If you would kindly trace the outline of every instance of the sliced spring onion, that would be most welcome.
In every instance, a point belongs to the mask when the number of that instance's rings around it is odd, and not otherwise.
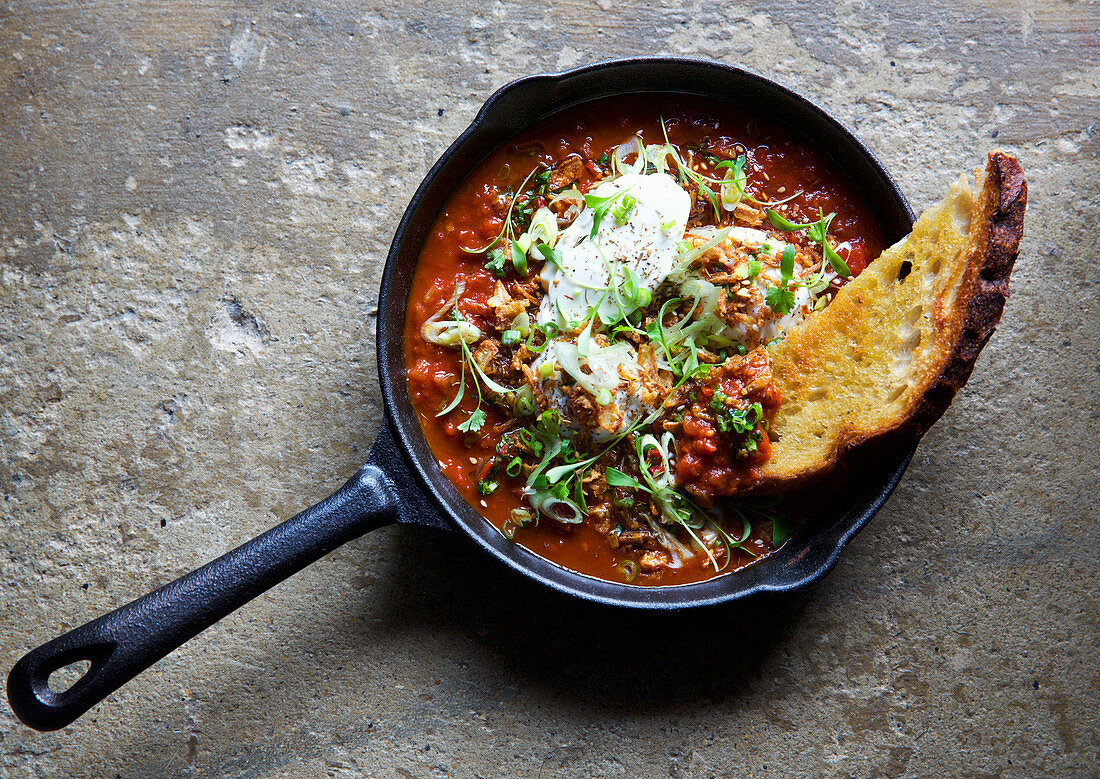
[[[612,210],[613,214],[617,221],[623,224],[628,222],[637,204],[637,200],[633,195],[626,194]]]
[[[720,197],[723,208],[727,211],[733,211],[745,195],[745,187],[748,180],[744,169],[747,161],[745,155],[740,155],[732,162],[727,160],[718,164],[717,168],[727,168],[720,190]]]
[[[620,175],[628,173],[644,173],[647,162],[645,150],[640,137],[636,135],[627,142],[616,148],[611,159],[613,171]],[[632,154],[636,155],[633,163],[627,163],[625,159]]]
[[[558,498],[554,498],[544,502],[540,507],[540,511],[553,519],[566,524],[578,524],[583,521],[584,513],[574,502],[567,499]]]
[[[478,341],[483,335],[478,327],[467,321],[444,320],[444,321],[424,322],[421,333],[425,340],[437,345],[447,347],[456,347],[461,340],[468,344]]]
[[[514,318],[511,324],[510,329],[518,331],[521,337],[526,338],[531,334],[531,326],[529,314],[524,310]]]
[[[556,357],[563,370],[567,373],[582,387],[594,396],[598,396],[601,390],[613,391],[621,382],[618,370],[620,365],[636,363],[636,357],[633,349],[628,342],[619,341],[606,347],[600,347],[594,342],[589,343],[589,353],[582,357],[578,346],[560,341],[556,347]]]
[[[726,239],[733,227],[727,227],[713,232],[713,236],[703,244],[694,248],[691,243],[685,240],[678,244],[678,255],[676,264],[669,278],[682,278],[688,267],[699,257]]]
[[[453,317],[443,320],[443,316],[454,308],[465,289],[465,281],[460,281],[456,284],[454,297],[447,300],[438,310],[425,320],[421,332],[422,336],[428,341],[437,345],[448,347],[458,346],[460,341],[472,343],[480,339],[482,334],[479,328],[464,319]]]
[[[559,497],[542,490],[534,490],[528,496],[532,506],[536,511],[564,524],[578,524],[583,521],[584,513],[576,503],[566,497]]]
[[[517,389],[514,395],[513,409],[517,416],[529,416],[535,413],[537,406],[532,388],[526,384]]]
[[[544,205],[534,213],[526,233],[531,238],[531,245],[542,244],[553,248],[558,239],[559,233],[557,218],[554,212]]]
[[[503,332],[501,336],[501,343],[506,346],[511,346],[519,343],[523,334],[518,330],[512,329],[508,329]]]
[[[616,568],[623,576],[624,580],[628,583],[634,581],[639,571],[639,566],[634,560],[624,560],[617,565]]]

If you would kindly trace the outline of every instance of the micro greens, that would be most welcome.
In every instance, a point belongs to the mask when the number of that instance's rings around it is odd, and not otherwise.
[[[784,512],[777,510],[783,500],[778,495],[754,499],[745,499],[730,503],[729,507],[735,511],[744,521],[748,522],[746,512],[752,512],[763,520],[772,522],[772,546],[777,549],[791,537],[791,526],[789,518]]]
[[[527,256],[517,241],[511,240],[511,259],[513,268],[518,276],[526,276],[528,268],[527,261]]]
[[[700,194],[705,195],[714,210],[716,221],[720,221],[719,199],[728,210],[733,210],[738,202],[743,199],[759,206],[778,206],[793,199],[803,193],[797,192],[781,200],[773,201],[760,201],[747,193],[747,159],[745,155],[740,155],[734,160],[722,160],[715,165],[716,170],[727,169],[724,178],[720,179],[702,174],[690,167],[681,157],[669,139],[665,121],[662,116],[660,121],[665,143],[664,154],[672,156],[677,166],[680,182],[690,181],[696,185]],[[701,147],[701,154],[706,162],[712,162],[718,158]],[[712,185],[719,186],[719,195],[715,194]]]
[[[536,244],[534,247],[535,251],[542,255],[543,260],[552,263],[560,268],[562,263],[562,256],[561,252],[545,244]]]
[[[472,383],[477,393],[477,404],[474,410],[466,420],[458,425],[458,431],[466,433],[478,432],[483,426],[487,417],[486,413],[482,408],[483,397],[482,384],[489,390],[502,396],[516,391],[498,383],[486,375],[474,358],[464,338],[458,338],[461,351],[461,371],[459,388],[453,400],[435,416],[442,417],[449,413],[457,407],[465,395],[467,370],[469,370]],[[455,321],[462,323],[467,321],[458,308],[458,291],[456,287],[452,316]]]
[[[836,212],[824,215],[823,210],[819,209],[819,221],[801,224],[791,222],[770,208],[765,211],[768,219],[775,228],[787,232],[793,232],[805,229],[809,238],[822,246],[823,256],[830,266],[841,276],[847,278],[851,273],[846,263],[829,244],[827,234],[830,223],[836,216]]]
[[[485,246],[475,249],[470,249],[460,246],[463,251],[470,254],[487,254],[486,267],[498,277],[502,279],[505,274],[505,252],[498,248],[499,244],[506,240],[510,243],[510,252],[513,263],[520,274],[519,267],[515,260],[516,252],[524,254],[516,240],[513,214],[516,208],[517,201],[526,188],[531,179],[539,170],[542,165],[534,167],[525,178],[516,192],[512,194],[503,224],[499,233]],[[524,257],[523,265],[526,269],[526,258]],[[520,275],[527,274],[525,269]]]
[[[635,445],[638,470],[646,484],[615,468],[605,468],[605,479],[610,486],[637,490],[648,494],[661,513],[664,523],[680,526],[691,538],[695,546],[706,554],[716,571],[722,570],[729,564],[733,549],[740,547],[751,531],[751,527],[745,519],[745,532],[740,540],[735,541],[715,522],[686,495],[675,488],[672,470],[672,462],[675,455],[675,443],[671,433],[666,432],[659,441],[653,434],[640,435]],[[726,561],[720,568],[713,553],[695,531],[705,527],[713,528],[726,548]]]
[[[781,315],[787,314],[794,308],[795,300],[791,286],[794,281],[794,260],[796,252],[794,245],[787,245],[781,256],[781,279],[778,286],[770,287],[766,290],[765,302],[772,310]]]
[[[640,490],[646,489],[634,478],[617,469],[612,467],[605,468],[605,478],[609,486],[616,487],[627,487]]]
[[[732,549],[739,549],[754,557],[759,555],[749,548],[744,546],[744,542],[748,539],[752,531],[752,525],[742,514],[742,534],[739,539],[735,539],[717,522],[711,522],[710,526],[717,532],[721,539],[727,550],[727,556],[723,569],[728,565],[732,558]]]
[[[592,210],[593,222],[589,237],[593,240],[597,235],[600,226],[608,211],[615,207],[617,202],[626,198],[630,188],[626,188],[610,195],[600,196],[589,194],[584,195],[585,203],[588,208]],[[626,222],[629,214],[618,220],[622,222]],[[633,202],[630,206],[630,210],[633,210],[633,204],[637,200],[631,196]]]

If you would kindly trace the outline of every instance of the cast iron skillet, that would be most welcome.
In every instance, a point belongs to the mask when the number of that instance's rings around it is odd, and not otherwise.
[[[402,336],[408,290],[420,248],[435,218],[454,189],[490,151],[549,114],[590,99],[623,93],[682,92],[750,106],[791,124],[823,148],[862,191],[891,243],[910,231],[914,217],[896,184],[862,143],[824,111],[777,83],[738,68],[699,60],[671,58],[640,58],[607,62],[559,74],[525,77],[502,88],[488,100],[473,122],[433,166],[406,209],[392,243],[381,284],[377,322],[378,366],[386,413],[384,423],[365,465],[335,494],[209,564],[31,651],[16,664],[8,677],[8,699],[17,716],[33,729],[52,730],[64,727],[144,669],[210,625],[330,551],[368,531],[392,523],[425,525],[457,532],[515,571],[556,591],[598,603],[629,608],[672,610],[731,601],[764,591],[790,591],[817,580],[832,568],[843,548],[883,504],[903,474],[914,450],[909,444],[880,460],[847,487],[842,502],[815,520],[813,531],[793,539],[766,560],[738,573],[695,584],[665,587],[639,587],[599,580],[567,570],[511,543],[471,509],[441,472],[422,435],[407,393]],[[85,674],[65,692],[53,692],[47,684],[51,672],[83,660],[91,664]]]

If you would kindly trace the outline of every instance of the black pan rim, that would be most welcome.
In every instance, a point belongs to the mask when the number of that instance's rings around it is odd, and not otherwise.
[[[405,389],[403,333],[407,296],[394,289],[401,253],[425,196],[448,164],[486,124],[495,121],[494,112],[507,97],[518,90],[640,68],[667,69],[683,68],[718,73],[744,80],[789,101],[826,123],[847,146],[846,151],[863,159],[912,225],[913,213],[897,185],[873,153],[850,130],[821,107],[783,85],[745,68],[698,58],[650,56],[601,61],[559,73],[534,74],[507,83],[490,96],[470,124],[432,166],[411,199],[399,223],[387,257],[379,295],[376,342],[379,377],[387,418],[411,471],[419,477],[419,486],[428,492],[451,526],[470,538],[477,546],[512,570],[555,591],[599,604],[657,610],[675,610],[716,605],[767,592],[788,592],[816,582],[834,568],[845,547],[885,503],[903,475],[915,449],[915,444],[898,453],[897,463],[877,489],[865,497],[865,508],[814,535],[813,544],[829,552],[805,573],[763,579],[750,573],[771,560],[774,568],[783,550],[748,568],[697,583],[662,586],[620,584],[592,577],[566,568],[510,542],[468,504],[439,471],[432,457],[430,469],[420,462],[415,452],[428,448]],[[590,99],[618,94],[673,92],[703,94],[701,90],[651,88],[639,85],[548,106],[541,114],[542,118]],[[495,147],[489,146],[478,157],[479,161]],[[395,326],[391,320],[395,316],[401,321]]]

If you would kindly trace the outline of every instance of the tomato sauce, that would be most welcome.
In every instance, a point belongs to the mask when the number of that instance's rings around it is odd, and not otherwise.
[[[577,184],[582,191],[600,176],[597,160],[640,131],[648,144],[663,141],[661,122],[663,116],[670,142],[731,159],[744,148],[751,191],[760,200],[781,200],[795,194],[783,216],[793,221],[816,221],[820,211],[837,213],[828,233],[855,276],[884,249],[882,234],[869,207],[838,167],[808,140],[791,129],[747,109],[681,95],[643,95],[594,101],[565,110],[493,151],[456,190],[428,233],[409,292],[405,339],[409,393],[426,438],[443,471],[464,498],[493,525],[504,529],[512,510],[521,506],[521,488],[510,483],[486,497],[476,489],[485,464],[512,423],[506,415],[486,405],[487,421],[477,433],[463,433],[457,427],[468,414],[435,415],[455,397],[462,362],[458,349],[444,349],[424,340],[419,331],[426,320],[453,299],[457,283],[463,280],[462,310],[472,323],[481,327],[493,314],[488,302],[497,281],[484,266],[484,256],[462,250],[486,246],[501,230],[500,198],[517,187],[539,162],[549,166],[575,152],[586,164]],[[515,540],[536,554],[578,572],[622,583],[623,575],[617,567],[626,559],[602,536],[585,525],[563,526],[547,519],[516,531]],[[695,420],[685,417],[688,441],[681,467],[694,479],[707,479],[700,471],[713,451],[713,431],[702,416]],[[703,554],[683,566],[636,579],[634,584],[684,584],[716,576]],[[770,523],[760,521],[744,544],[757,556],[736,552],[723,574],[754,563],[773,551]],[[476,406],[476,397],[468,391],[459,407],[469,412]],[[757,457],[767,456],[766,438]],[[726,478],[721,472],[710,478]]]

